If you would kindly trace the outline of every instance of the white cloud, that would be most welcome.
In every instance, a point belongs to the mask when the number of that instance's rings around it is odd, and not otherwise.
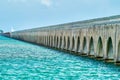
[[[46,5],[44,6],[50,7],[52,5],[52,1],[50,0],[41,0],[41,4]]]
[[[8,2],[21,3],[27,3],[32,1],[35,2],[40,2],[40,4],[46,6],[46,7],[50,7],[52,4],[52,0],[8,0]]]

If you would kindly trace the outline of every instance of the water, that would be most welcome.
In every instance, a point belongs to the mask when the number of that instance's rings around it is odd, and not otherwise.
[[[120,79],[120,67],[113,64],[102,62],[104,61],[96,61],[96,60],[85,57],[83,57],[71,55],[67,53],[54,50],[39,46],[24,42],[8,38],[0,36],[0,80],[116,80]]]

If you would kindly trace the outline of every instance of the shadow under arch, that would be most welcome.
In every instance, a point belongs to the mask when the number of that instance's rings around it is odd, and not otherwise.
[[[87,53],[87,41],[85,36],[83,39],[83,53]]]
[[[42,44],[44,44],[44,36],[42,36]],[[36,40],[37,42],[37,39]]]
[[[44,38],[44,46],[46,43],[46,35]]]
[[[51,47],[53,47],[53,36],[51,36]]]
[[[69,50],[70,44],[70,37],[68,35],[67,46],[68,51]]]
[[[49,47],[51,43],[51,37],[49,35]]]
[[[60,45],[59,43],[59,48],[61,48],[62,42],[62,36],[60,36],[60,43],[59,41]]]
[[[58,49],[58,45],[59,39],[57,35],[56,46]]]
[[[74,50],[75,42],[75,40],[73,36],[72,38],[72,50]]]
[[[102,39],[103,38],[99,37],[97,45],[97,53],[96,57],[103,57],[103,53],[104,55],[103,50],[103,46]]]
[[[56,45],[56,36],[54,36],[54,48]]]
[[[109,59],[113,59],[114,55],[113,54],[113,48],[112,39],[113,38],[109,37],[107,43],[107,58]]]
[[[77,42],[77,51],[79,51],[80,47],[80,37],[78,35]]]
[[[90,53],[88,54],[93,55],[94,55],[94,44],[93,37],[91,37],[90,40],[89,47]]]
[[[45,43],[47,46],[47,35],[45,39]]]
[[[63,48],[67,47],[66,46],[66,39],[64,35],[64,43]]]
[[[120,42],[119,40],[118,47],[118,56],[117,54],[118,58],[118,61],[120,61]]]
[[[47,46],[49,46],[49,36],[47,36]],[[41,43],[41,42],[40,41],[40,43]]]

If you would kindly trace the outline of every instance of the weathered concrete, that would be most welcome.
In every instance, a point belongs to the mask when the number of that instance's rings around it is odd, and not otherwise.
[[[84,54],[96,57],[100,57],[106,60],[106,59],[110,59],[114,61],[115,62],[120,62],[120,16],[111,16],[113,17],[108,17],[95,19],[83,21],[76,22],[64,24],[56,25],[45,27],[32,29],[19,31],[13,32],[11,33],[11,37],[18,39],[24,40],[26,41],[35,43],[46,46],[60,49],[70,51],[75,52],[79,54]]]

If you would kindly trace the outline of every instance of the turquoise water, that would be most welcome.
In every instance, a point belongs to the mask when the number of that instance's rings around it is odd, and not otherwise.
[[[54,50],[39,46],[24,42],[8,38],[0,36],[0,80],[116,80],[120,79],[120,67],[113,64],[102,62],[104,61],[96,61],[96,60],[85,57],[83,57],[71,55],[67,53]]]

